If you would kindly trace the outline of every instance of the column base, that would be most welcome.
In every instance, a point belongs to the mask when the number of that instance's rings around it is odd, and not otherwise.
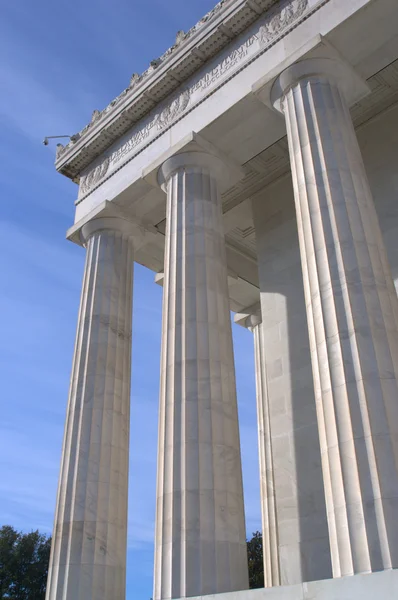
[[[316,581],[293,585],[225,593],[213,595],[190,598],[190,600],[208,599],[223,600],[372,600],[376,598],[383,600],[398,598],[398,569],[326,580]]]

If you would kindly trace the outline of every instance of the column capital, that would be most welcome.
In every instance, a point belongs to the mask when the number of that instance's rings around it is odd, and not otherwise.
[[[261,324],[262,322],[261,307],[259,302],[248,307],[241,312],[234,315],[234,323],[238,325],[253,331],[255,327]]]
[[[231,187],[244,177],[244,172],[240,164],[239,164],[221,151],[213,144],[197,133],[192,131],[180,141],[167,150],[164,154],[159,157],[147,168],[143,171],[142,176],[149,184],[155,187],[161,187],[165,192],[168,180],[174,172],[180,169],[198,168],[209,169],[217,181],[218,187],[221,192]]]
[[[353,80],[351,71],[344,62],[335,58],[315,57],[301,60],[291,65],[280,74],[274,83],[271,90],[271,103],[279,112],[283,112],[283,99],[289,90],[300,82],[312,80],[313,82],[325,80],[336,85],[343,94],[347,102],[351,103],[350,100],[355,93],[353,89]]]
[[[357,102],[370,93],[370,89],[368,85],[356,71],[352,65],[321,35],[317,35],[284,61],[285,68],[276,78],[268,75],[260,79],[253,87],[253,92],[260,101],[264,103],[267,107],[283,113],[282,100],[289,91],[302,80],[327,80],[336,84],[339,88],[349,106]]]
[[[159,169],[157,177],[160,187],[165,191],[168,182],[170,178],[176,171],[183,170],[201,169],[208,170],[218,183],[221,189],[230,187],[230,170],[228,164],[217,156],[206,152],[198,151],[189,151],[176,154],[167,159]]]
[[[112,202],[105,201],[89,213],[69,229],[66,236],[69,240],[81,246],[85,246],[88,239],[99,230],[108,230],[117,231],[133,238],[133,244],[135,251],[146,243],[150,237],[157,234],[157,230],[153,226],[147,225],[137,221],[123,209]]]
[[[120,217],[100,217],[89,221],[81,228],[80,237],[85,245],[90,237],[99,231],[107,230],[116,231],[130,237],[134,236],[134,235],[143,233],[140,228],[136,226],[129,221]]]

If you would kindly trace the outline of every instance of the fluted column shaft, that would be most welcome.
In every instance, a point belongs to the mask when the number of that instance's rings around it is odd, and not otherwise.
[[[87,251],[68,406],[46,598],[48,600],[125,600],[127,516],[130,382],[131,364],[133,247],[126,220],[110,218],[93,220],[83,228]]]
[[[309,331],[334,577],[398,567],[398,406],[397,367],[398,358],[397,299],[365,170],[347,104],[333,74],[332,60],[309,60],[297,64],[281,75],[277,85],[281,91],[280,105],[286,120],[296,207]]]
[[[227,276],[226,257],[220,198],[217,182],[217,159],[200,152],[190,152],[169,159],[162,167],[161,174],[167,194],[167,229],[166,234],[160,405],[154,592],[154,600],[186,597],[248,588],[247,559],[241,463]]]
[[[260,487],[262,526],[264,577],[264,587],[272,587],[281,585],[279,556],[277,520],[272,449],[271,425],[267,386],[266,362],[264,354],[264,338],[261,318],[256,315],[250,315],[243,324],[253,333],[254,345],[257,417],[259,462]]]
[[[271,587],[281,585],[280,577],[279,556],[275,494],[271,433],[264,351],[264,343],[261,322],[252,322],[250,327],[253,333],[254,340],[256,390],[257,418],[259,458],[260,489],[261,505],[264,573],[264,587]]]

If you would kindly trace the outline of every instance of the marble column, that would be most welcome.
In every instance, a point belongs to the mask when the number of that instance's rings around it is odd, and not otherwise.
[[[272,587],[281,585],[276,504],[272,447],[271,424],[267,385],[266,363],[264,353],[264,339],[261,316],[257,314],[249,314],[242,320],[240,314],[235,316],[235,321],[248,329],[253,333],[254,343],[257,417],[259,462],[260,488],[262,524],[263,557],[264,571],[264,587]]]
[[[169,158],[160,169],[159,180],[167,194],[167,219],[163,310],[157,499],[154,582],[154,600],[204,595],[248,588],[247,558],[240,447],[227,276],[227,269],[219,184],[224,168],[221,159],[203,152],[186,152]]]
[[[125,600],[128,475],[130,381],[131,363],[132,307],[133,245],[129,222],[119,218],[99,218],[84,225],[82,235],[87,251],[67,414],[46,598],[48,600]]]
[[[274,85],[272,96],[275,106],[285,114],[292,171],[309,332],[333,571],[335,577],[398,567],[398,400],[397,374],[398,362],[397,299],[367,178],[340,78],[339,61],[328,59],[308,59],[297,63],[282,73]]]

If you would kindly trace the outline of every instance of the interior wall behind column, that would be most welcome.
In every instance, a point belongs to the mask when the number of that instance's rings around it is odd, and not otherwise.
[[[394,107],[383,113],[358,130],[357,134],[374,200],[396,288],[398,291],[398,104]]]
[[[275,494],[278,528],[278,540],[282,585],[332,577],[330,554],[316,414],[300,258],[292,184],[289,175],[263,191],[253,202],[253,211],[256,234],[267,379],[275,484]]]

